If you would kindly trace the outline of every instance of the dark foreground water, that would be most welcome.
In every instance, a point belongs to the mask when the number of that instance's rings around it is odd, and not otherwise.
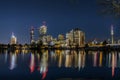
[[[120,52],[114,51],[110,52],[100,51],[87,51],[89,52],[81,51],[77,51],[71,50],[73,51],[68,50],[64,50],[62,51],[58,50],[52,51],[44,50],[40,50],[42,51],[24,51],[20,52],[18,51],[12,52],[4,51],[4,53],[0,53],[0,80],[43,80],[41,79],[50,80],[120,80]]]

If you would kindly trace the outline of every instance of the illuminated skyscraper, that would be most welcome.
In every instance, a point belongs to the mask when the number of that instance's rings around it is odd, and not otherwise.
[[[84,32],[80,31],[80,29],[76,28],[75,30],[74,28],[73,37],[73,42],[76,44],[74,45],[83,46],[85,43],[85,36]]]
[[[12,33],[11,40],[10,39],[10,44],[17,44],[17,39],[14,34],[15,33]]]
[[[44,21],[42,26],[40,26],[39,31],[40,35],[42,36],[46,34],[47,32],[47,25],[46,27],[45,23]]]
[[[70,32],[66,34],[66,41],[67,45],[81,46],[84,46],[85,42],[85,33],[79,29],[77,28],[70,31]]]
[[[58,36],[58,40],[61,47],[65,46],[65,39],[63,34],[59,34]]]
[[[64,35],[63,34],[59,34],[58,36],[58,40],[61,40],[59,41],[64,40]]]
[[[45,43],[46,45],[47,40],[46,36],[47,30],[47,25],[46,27],[45,23],[44,21],[42,26],[40,26],[39,31],[39,36],[40,34],[39,41],[42,41],[43,45]]]
[[[30,43],[33,43],[34,41],[34,29],[35,28],[31,27],[30,32]]]
[[[114,34],[113,25],[111,25],[111,42],[113,45],[114,41]]]
[[[54,38],[50,35],[48,35],[47,34],[46,39],[48,43],[52,41],[53,39]]]

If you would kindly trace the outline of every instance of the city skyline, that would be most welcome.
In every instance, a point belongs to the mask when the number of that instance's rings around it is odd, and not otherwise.
[[[77,0],[73,1],[74,0],[59,0],[61,1],[53,0],[52,1],[46,0],[32,0],[28,1],[22,0],[14,0],[8,1],[10,0],[6,0],[4,1],[0,1],[0,12],[1,10],[0,17],[1,17],[0,22],[1,29],[0,30],[0,43],[9,43],[10,39],[11,33],[14,32],[17,39],[19,43],[29,43],[30,41],[30,30],[31,26],[34,26],[34,28],[37,29],[41,26],[43,21],[46,21],[46,23],[48,30],[47,34],[53,35],[53,37],[57,37],[60,34],[65,34],[72,29],[76,28],[80,28],[81,30],[85,32],[86,36],[86,40],[92,40],[96,38],[100,40],[104,40],[110,38],[110,28],[112,23],[115,28],[114,29],[116,35],[114,36],[118,37],[119,35],[117,30],[118,30],[120,25],[119,22],[120,21],[119,19],[115,19],[114,17],[110,15],[104,16],[99,14],[99,6],[96,0],[87,1],[81,0],[82,1]],[[36,39],[39,35],[37,34],[40,33],[36,30],[35,35]]]

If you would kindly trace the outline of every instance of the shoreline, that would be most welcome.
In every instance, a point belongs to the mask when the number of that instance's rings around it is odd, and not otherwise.
[[[19,45],[0,45],[0,50],[43,50],[41,49],[48,50],[80,50],[91,51],[89,50],[94,51],[98,51],[96,50],[103,51],[120,51],[120,46],[119,45],[115,46],[104,45],[102,46],[87,46],[83,47],[85,46],[81,47],[75,46],[77,47],[73,46],[75,47],[62,47],[48,46],[41,46],[39,45],[35,46],[27,45],[23,45],[17,44]]]

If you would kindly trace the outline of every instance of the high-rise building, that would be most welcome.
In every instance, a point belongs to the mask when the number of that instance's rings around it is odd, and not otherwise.
[[[63,47],[64,45],[65,47],[65,39],[63,34],[59,34],[58,37],[58,39],[59,45]]]
[[[64,40],[64,35],[63,34],[59,34],[58,37],[58,39],[59,41]]]
[[[68,46],[73,45],[73,30],[72,30],[67,33],[66,34],[66,45]]]
[[[66,43],[67,45],[80,46],[84,46],[85,42],[85,33],[79,29],[77,28],[74,29],[70,31],[70,32],[66,34]]]
[[[34,43],[35,42],[34,39],[34,27],[32,26],[30,30],[30,43]]]
[[[47,45],[47,39],[46,35],[47,31],[47,27],[44,21],[42,26],[40,26],[39,31],[39,38],[38,42],[44,44],[42,45]]]
[[[46,34],[47,32],[47,27],[44,23],[41,27],[40,25],[39,32],[41,36]]]
[[[111,44],[115,43],[114,42],[114,34],[113,25],[111,25]]]
[[[73,39],[73,43],[75,43],[75,45],[79,45],[80,46],[84,44],[84,35],[82,31],[80,31],[77,27],[75,30],[74,28]]]
[[[17,39],[14,34],[13,32],[10,40],[10,44],[17,44]]]
[[[47,31],[47,27],[44,22],[42,26],[40,26],[39,31],[39,36],[40,34],[39,39],[41,41],[45,41],[46,39],[45,40],[46,36],[45,38]]]
[[[52,41],[53,39],[54,38],[50,35],[48,35],[47,34],[46,39],[48,43]]]

